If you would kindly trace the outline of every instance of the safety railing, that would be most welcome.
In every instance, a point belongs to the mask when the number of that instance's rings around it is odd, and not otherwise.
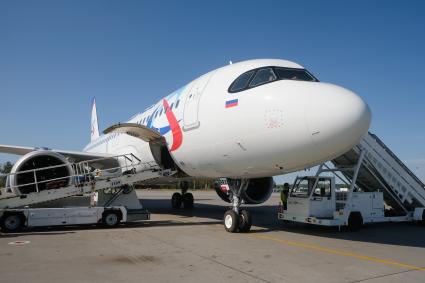
[[[123,154],[104,158],[100,158],[82,161],[77,163],[70,163],[45,167],[21,171],[9,174],[4,174],[0,175],[5,179],[5,187],[0,189],[0,198],[10,197],[12,195],[21,195],[31,193],[38,193],[43,190],[57,189],[73,185],[80,186],[95,182],[104,178],[115,178],[124,175],[135,174],[138,172],[150,170],[160,170],[161,168],[154,162],[143,162],[133,154]],[[61,176],[55,176],[58,169],[61,170],[65,169],[69,174]],[[43,171],[53,173],[46,179],[46,174],[42,174]],[[11,179],[14,182],[11,184]]]

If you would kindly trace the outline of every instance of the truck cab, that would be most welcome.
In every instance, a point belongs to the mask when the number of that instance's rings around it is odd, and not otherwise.
[[[322,177],[316,178],[316,176],[300,176],[302,177],[297,177],[289,193],[286,213],[291,214],[298,215],[313,216],[317,218],[332,218],[336,208],[335,197],[335,178],[331,177]]]

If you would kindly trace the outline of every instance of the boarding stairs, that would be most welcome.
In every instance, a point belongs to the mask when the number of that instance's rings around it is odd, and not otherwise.
[[[5,188],[0,189],[0,209],[6,209],[28,207],[75,196],[92,194],[98,191],[113,188],[121,188],[126,185],[130,186],[145,181],[175,174],[177,171],[165,170],[161,169],[155,162],[142,162],[132,154],[125,154],[111,157],[88,160],[81,162],[41,168],[14,173],[15,175],[32,173],[34,177],[32,182],[12,187],[6,184]],[[66,177],[52,178],[45,180],[37,180],[37,172],[62,166],[67,167],[71,166],[72,170],[72,174]],[[100,164],[105,163],[111,164],[111,160],[115,167],[103,169],[93,169]],[[19,188],[31,186],[35,189],[29,193],[21,193]],[[45,189],[52,185],[56,188],[52,189]],[[2,177],[10,177],[11,173]],[[58,186],[57,184],[64,184]]]
[[[346,153],[332,160],[333,165],[337,168],[342,168],[351,166],[352,164],[356,164],[359,159],[362,152],[364,152],[363,160],[356,180],[356,186],[364,191],[383,191],[385,203],[392,208],[393,211],[399,214],[404,214],[412,211],[418,207],[425,207],[425,185],[377,136],[369,132],[355,147]],[[355,179],[354,170],[341,170],[342,174],[349,180]]]

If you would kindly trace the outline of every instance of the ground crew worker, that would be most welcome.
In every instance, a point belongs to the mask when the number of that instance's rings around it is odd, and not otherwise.
[[[281,191],[281,198],[283,206],[283,209],[286,210],[287,208],[287,202],[289,191],[289,185],[288,183],[284,183],[283,188]]]

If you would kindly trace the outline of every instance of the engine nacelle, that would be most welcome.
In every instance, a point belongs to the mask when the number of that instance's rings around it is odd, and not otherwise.
[[[47,150],[40,150],[38,151],[33,151],[22,156],[14,165],[7,180],[7,186],[11,188],[16,194],[26,194],[39,191],[55,189],[69,185],[71,181],[72,172],[73,172],[71,165],[65,157],[59,153]],[[52,168],[45,168],[47,167],[54,167]]]
[[[272,177],[266,177],[262,178],[256,178],[250,179],[247,187],[241,191],[241,197],[245,204],[260,204],[266,201],[270,198],[274,186],[274,182]],[[231,186],[238,187],[242,181],[238,180],[227,180],[228,184],[223,184],[219,182],[215,182],[215,189],[220,198],[225,201],[230,203],[230,194],[226,186],[233,187]]]

